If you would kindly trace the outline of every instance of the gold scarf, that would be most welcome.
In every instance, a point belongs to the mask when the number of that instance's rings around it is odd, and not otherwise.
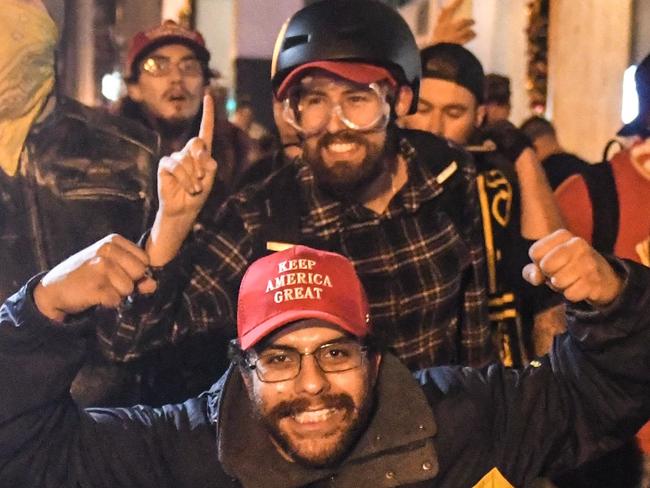
[[[58,37],[57,27],[44,9],[18,0],[2,0],[2,14],[0,14],[0,166],[7,175],[14,176],[18,169],[21,152],[30,129],[54,86],[54,53]]]

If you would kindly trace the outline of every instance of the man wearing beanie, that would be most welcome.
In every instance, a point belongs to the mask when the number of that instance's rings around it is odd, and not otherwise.
[[[481,64],[470,51],[457,44],[439,43],[420,51],[423,74],[417,113],[405,118],[404,123],[408,127],[427,131],[449,139],[455,143],[463,146],[472,153],[478,172],[477,187],[481,208],[487,267],[490,317],[499,344],[502,359],[506,365],[520,366],[536,355],[547,352],[553,335],[564,328],[562,314],[557,305],[559,301],[549,290],[534,289],[527,285],[516,270],[520,269],[527,259],[526,251],[530,242],[560,227],[561,220],[550,189],[525,136],[505,120],[486,131],[480,129],[485,113],[484,95],[485,77]]]
[[[171,20],[166,20],[160,25],[137,33],[130,41],[125,64],[124,77],[127,85],[128,95],[117,103],[114,112],[137,121],[158,133],[161,139],[161,155],[165,156],[182,149],[186,142],[198,133],[203,96],[215,74],[209,67],[210,54],[200,33],[183,27]],[[216,113],[215,118],[216,129],[212,143],[213,155],[220,165],[221,200],[235,188],[237,178],[245,172],[249,163],[250,140],[242,131],[228,122],[224,114]]]
[[[606,259],[564,229],[533,244],[524,274],[534,285],[550,283],[569,300],[570,332],[557,338],[552,353],[519,372],[496,364],[481,370],[464,367],[439,367],[420,371],[414,379],[410,371],[379,343],[364,290],[352,262],[340,255],[299,245],[253,262],[242,279],[237,304],[237,340],[232,343],[232,366],[208,392],[173,406],[80,410],[67,393],[85,352],[84,334],[92,331],[96,307],[114,307],[136,288],[142,293],[152,293],[156,285],[147,272],[149,261],[144,250],[117,235],[110,236],[70,258],[43,276],[36,276],[0,308],[0,384],[4,397],[0,409],[0,485],[17,488],[90,487],[192,488],[213,486],[239,488],[365,488],[388,487],[435,488],[529,486],[536,476],[565,470],[612,448],[650,416],[649,396],[650,269],[631,263]]]

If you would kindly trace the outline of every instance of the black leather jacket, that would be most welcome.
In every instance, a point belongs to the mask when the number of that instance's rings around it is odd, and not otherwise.
[[[107,234],[115,232],[136,241],[150,223],[155,207],[155,183],[158,141],[156,135],[134,122],[93,109],[67,98],[60,98],[51,114],[43,121],[32,127],[22,155],[20,172],[11,178],[0,170],[0,301],[11,295],[32,275],[52,266]]]
[[[4,300],[16,291],[25,280],[39,271],[47,269],[108,234],[118,233],[135,242],[150,224],[156,208],[155,191],[158,139],[156,135],[137,123],[90,108],[70,99],[60,98],[50,115],[31,129],[22,156],[20,172],[11,178],[0,170],[0,300]],[[112,364],[102,356],[94,336],[89,336],[86,363],[72,385],[73,397],[83,405],[127,403],[137,399],[139,388],[139,374],[123,366]],[[115,320],[107,311],[106,320]]]

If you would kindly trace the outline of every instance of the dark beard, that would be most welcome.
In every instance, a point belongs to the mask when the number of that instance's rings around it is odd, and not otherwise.
[[[376,179],[386,171],[390,171],[395,162],[397,153],[396,148],[396,131],[389,125],[385,144],[381,147],[370,144],[360,131],[349,130],[341,131],[335,134],[327,133],[321,137],[316,147],[312,152],[307,144],[303,144],[303,159],[310,167],[319,188],[341,200],[348,200]],[[366,156],[358,167],[351,167],[346,160],[337,161],[332,168],[326,166],[321,155],[321,150],[332,142],[347,143],[354,143],[364,147]]]
[[[365,393],[363,402],[358,412],[355,408],[354,402],[350,396],[344,394],[334,395],[325,395],[319,399],[319,404],[323,404],[325,408],[337,408],[346,411],[346,420],[353,417],[351,427],[345,432],[334,450],[316,458],[305,458],[292,448],[290,441],[282,432],[278,426],[280,421],[286,417],[290,417],[308,408],[311,403],[308,399],[299,399],[278,404],[266,414],[260,413],[261,405],[256,406],[261,421],[277,444],[295,461],[305,466],[319,468],[334,465],[346,454],[347,454],[367,427],[372,412],[373,402],[368,392]]]
[[[196,133],[193,129],[194,118],[190,119],[169,119],[155,118],[155,129],[160,134],[161,142],[161,154],[167,155],[180,150],[191,137],[191,135]]]

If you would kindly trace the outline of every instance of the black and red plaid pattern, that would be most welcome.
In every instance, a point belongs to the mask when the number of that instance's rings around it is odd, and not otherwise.
[[[480,217],[475,190],[475,170],[472,164],[458,162],[463,179],[464,207],[460,223],[456,223],[441,209],[437,198],[444,188],[404,138],[401,153],[409,163],[409,181],[392,200],[387,211],[379,215],[357,203],[337,201],[318,190],[309,167],[298,161],[284,176],[295,180],[295,191],[300,193],[301,235],[312,245],[320,240],[328,242],[329,250],[340,252],[352,261],[367,291],[374,329],[411,369],[454,363],[482,366],[495,357],[488,321]],[[153,297],[137,297],[131,306],[121,311],[121,320],[116,329],[104,329],[101,335],[105,346],[116,359],[131,359],[156,346],[175,341],[186,335],[208,330],[219,331],[227,339],[235,336],[236,295],[243,273],[264,246],[260,243],[265,201],[259,187],[255,185],[232,197],[216,216],[202,216],[180,256],[159,273],[159,289]]]

